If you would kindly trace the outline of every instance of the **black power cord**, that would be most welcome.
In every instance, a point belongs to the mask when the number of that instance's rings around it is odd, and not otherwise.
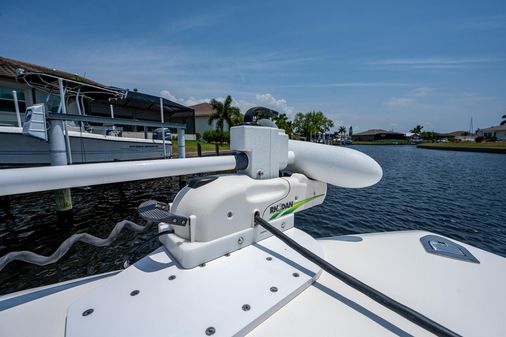
[[[258,215],[255,215],[255,223],[263,227],[294,250],[309,260],[314,263],[333,276],[377,302],[407,319],[417,325],[433,333],[438,336],[445,336],[456,337],[460,335],[452,331],[427,317],[416,311],[404,305],[339,269],[302,246],[287,236],[281,231],[270,224]]]
[[[136,247],[127,257],[124,262],[123,266],[125,269],[129,267],[132,263],[139,250],[144,247],[155,239],[161,236],[167,234],[172,233],[175,231],[172,229],[164,231],[163,231],[156,234],[150,237],[136,246]]]

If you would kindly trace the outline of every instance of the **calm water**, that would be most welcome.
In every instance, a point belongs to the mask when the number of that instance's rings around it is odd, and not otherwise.
[[[457,152],[416,149],[412,146],[356,146],[357,149],[370,155],[378,161],[384,170],[384,179],[372,188],[354,190],[330,187],[325,204],[296,215],[296,225],[316,237],[368,232],[415,229],[421,229],[439,233],[506,257],[506,155],[496,154]],[[107,236],[115,223],[123,219],[138,221],[135,209],[141,201],[152,198],[171,201],[178,189],[178,179],[166,179],[109,185],[73,190],[74,210],[74,224],[65,226],[57,225],[56,217],[52,209],[52,192],[10,197],[11,206],[9,212],[0,210],[0,256],[12,250],[31,250],[47,255],[51,254],[65,238],[76,232],[87,232],[102,237]],[[12,263],[0,272],[0,294],[121,268],[125,258],[133,248],[154,233],[155,229],[139,236],[125,231],[112,247],[98,248],[79,243],[57,264],[41,267],[33,266],[19,262]],[[155,241],[139,254],[148,253],[160,244]]]

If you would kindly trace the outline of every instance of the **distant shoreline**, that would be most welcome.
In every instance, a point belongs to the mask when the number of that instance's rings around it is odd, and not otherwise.
[[[499,143],[424,143],[416,145],[418,148],[427,149],[438,150],[461,151],[476,152],[497,153],[506,154],[506,142],[501,142]]]
[[[353,141],[353,145],[414,145],[409,142],[410,141],[404,140],[380,140],[376,141]]]

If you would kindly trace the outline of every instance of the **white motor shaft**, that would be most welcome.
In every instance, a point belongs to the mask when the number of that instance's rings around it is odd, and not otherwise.
[[[313,179],[331,184],[339,187],[352,188],[361,188],[370,186],[375,184],[381,180],[383,173],[381,166],[373,159],[364,153],[351,149],[339,146],[333,146],[315,143],[290,140],[288,143],[288,150],[294,154],[289,154],[289,164],[287,169],[293,172],[301,173]]]

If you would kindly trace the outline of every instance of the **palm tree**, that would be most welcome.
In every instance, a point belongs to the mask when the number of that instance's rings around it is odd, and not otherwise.
[[[230,95],[228,95],[224,102],[217,101],[216,99],[212,99],[210,103],[214,111],[209,117],[208,123],[211,125],[212,122],[216,120],[216,125],[221,135],[223,136],[224,122],[227,122],[229,128],[237,123],[240,119],[241,114],[239,108],[231,106],[232,102],[232,99]]]
[[[343,138],[346,133],[346,127],[344,126],[340,126],[338,130],[339,135],[340,133],[341,138]]]
[[[422,132],[423,126],[419,125],[417,125],[417,126],[410,130],[410,132],[416,135],[416,136],[420,136]]]
[[[500,124],[501,125],[506,125],[506,115],[503,115],[502,118],[503,119]]]

